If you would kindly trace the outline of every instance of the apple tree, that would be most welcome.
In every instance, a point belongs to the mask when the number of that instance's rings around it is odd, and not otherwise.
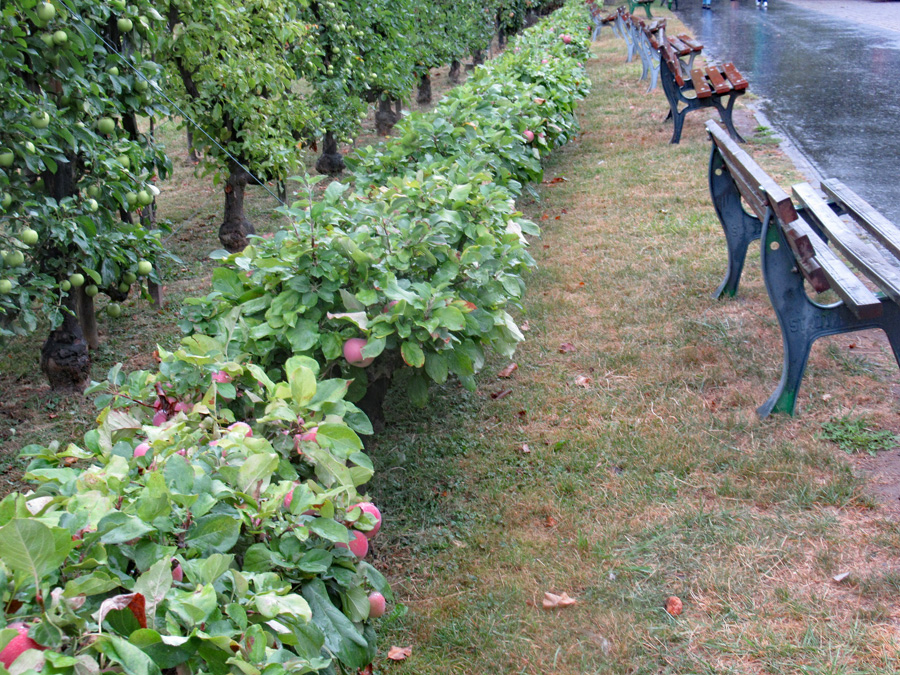
[[[155,48],[162,19],[148,0],[116,1],[107,4],[83,0],[51,1],[7,0],[0,15],[0,42],[3,66],[0,70],[0,234],[4,251],[0,283],[0,308],[3,334],[34,332],[43,316],[52,330],[42,349],[41,366],[53,387],[81,389],[89,377],[90,358],[82,326],[88,327],[88,344],[96,339],[92,297],[101,291],[121,300],[142,271],[154,274],[153,262],[165,253],[150,223],[134,214],[153,203],[156,180],[166,177],[170,165],[152,133],[137,123],[167,113],[153,94],[160,68],[144,56]],[[111,315],[119,305],[110,304]]]
[[[237,3],[220,0],[200,0],[188,3],[169,0],[161,5],[168,21],[166,38],[161,41],[159,53],[166,63],[168,88],[186,115],[198,125],[193,134],[194,147],[202,152],[201,170],[213,174],[216,181],[224,181],[224,218],[219,230],[219,240],[228,251],[239,251],[248,244],[247,236],[256,231],[244,212],[245,188],[256,180],[281,181],[298,171],[300,156],[298,146],[312,122],[312,113],[305,96],[297,90],[297,75],[287,55],[292,49],[300,63],[313,55],[315,47],[307,38],[313,26],[302,19],[300,6],[265,0],[247,0]]]

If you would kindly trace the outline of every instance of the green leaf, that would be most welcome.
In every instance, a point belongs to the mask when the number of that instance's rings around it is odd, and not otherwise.
[[[146,603],[145,609],[148,619],[148,625],[154,625],[156,609],[159,604],[166,596],[172,585],[172,567],[170,559],[161,559],[155,563],[143,574],[137,579],[132,591],[143,595]]]
[[[465,316],[458,308],[451,306],[437,308],[432,315],[439,320],[441,326],[445,327],[449,330],[456,331],[460,331],[464,329],[465,325]]]
[[[329,518],[316,518],[308,525],[311,531],[329,541],[347,544],[349,543],[349,536],[347,528],[334,520]]]
[[[448,376],[448,366],[446,360],[441,354],[430,352],[425,355],[425,370],[429,377],[437,383],[441,383],[445,382]]]
[[[127,675],[162,675],[159,667],[139,648],[116,636],[107,634],[102,634],[97,637],[92,646],[106,656],[111,661],[120,665]]]
[[[425,364],[425,355],[419,343],[406,341],[401,346],[401,354],[406,364],[411,367],[420,368]]]
[[[268,593],[255,596],[255,604],[260,613],[266,618],[271,619],[283,614],[308,622],[312,617],[312,613],[308,603],[304,598],[296,594],[279,595],[272,593]]]
[[[50,571],[60,567],[67,557],[72,547],[72,540],[68,532],[59,528],[51,528],[36,520],[16,518],[0,528],[0,560],[12,570],[24,572],[33,578],[39,588],[44,576]],[[56,536],[55,529],[65,533],[65,537]]]
[[[203,553],[209,553],[216,552],[225,553],[234,547],[240,534],[240,520],[223,514],[207,516],[197,520],[194,525],[188,532],[186,542],[189,546],[198,548]]]
[[[278,466],[279,460],[278,456],[273,452],[264,452],[250,455],[240,468],[238,474],[238,489],[242,492],[249,493],[258,481],[268,482]]]
[[[315,375],[311,369],[301,367],[288,372],[288,379],[290,383],[292,400],[297,405],[304,406],[312,400],[315,395],[316,389],[316,380]]]
[[[346,669],[353,671],[363,667],[374,659],[374,644],[370,644],[343,612],[331,602],[324,584],[321,580],[317,579],[303,586],[302,592],[312,611],[312,620],[324,634],[326,648],[336,655]]]
[[[156,530],[154,527],[135,517],[122,512],[113,512],[104,517],[98,524],[98,532],[102,535],[100,539],[101,543],[106,544],[118,545],[140,537]],[[178,459],[184,464],[179,456]]]

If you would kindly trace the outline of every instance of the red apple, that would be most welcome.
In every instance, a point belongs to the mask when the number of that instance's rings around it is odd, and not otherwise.
[[[363,348],[367,345],[367,340],[360,338],[350,338],[344,343],[343,350],[344,357],[350,365],[361,367],[366,367],[374,361],[374,358],[364,358],[362,355]]]
[[[529,143],[533,141],[535,136],[533,131],[529,129],[528,129],[524,131],[523,136],[528,143]]]
[[[386,610],[386,601],[383,595],[378,592],[373,592],[368,597],[370,607],[369,618],[378,618],[384,615]]]
[[[350,541],[349,545],[341,543],[337,543],[335,547],[348,548],[352,554],[358,558],[364,558],[368,551],[368,540],[362,532],[356,531],[355,530],[350,532]]]
[[[176,582],[181,582],[183,579],[183,569],[177,559],[173,558],[172,561],[173,565],[171,575],[172,573],[172,579]]]
[[[23,623],[17,622],[18,623],[9,624],[6,628],[17,630],[18,635],[12,639],[0,653],[0,661],[7,670],[15,660],[24,652],[29,649],[45,650],[46,648],[36,642],[28,636],[28,626]]]
[[[227,431],[243,431],[245,437],[251,437],[253,434],[251,427],[247,423],[243,422],[236,422],[227,427]]]
[[[147,454],[150,449],[149,443],[141,443],[135,447],[133,455],[135,457],[141,457]]]
[[[372,515],[375,519],[375,525],[372,530],[367,531],[363,533],[368,540],[372,538],[379,532],[382,522],[382,517],[378,508],[372,502],[364,502],[352,506],[348,511],[358,508],[364,512]]]
[[[289,509],[292,502],[294,491],[294,486],[289,491],[285,497],[283,501],[283,509]]]
[[[571,36],[567,34],[563,34],[561,37],[562,41],[566,44],[570,44],[572,42],[572,38]]]

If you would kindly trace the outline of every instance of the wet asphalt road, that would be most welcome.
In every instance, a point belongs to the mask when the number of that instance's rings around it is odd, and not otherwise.
[[[704,52],[717,61],[732,61],[750,82],[750,90],[765,100],[760,107],[778,132],[790,140],[823,177],[838,177],[891,219],[900,226],[900,41],[900,32],[843,20],[779,0],[771,0],[767,9],[758,9],[753,0],[713,0],[712,10],[701,10],[701,0],[680,0],[677,14],[704,45]],[[873,12],[878,12],[878,3],[871,3]]]

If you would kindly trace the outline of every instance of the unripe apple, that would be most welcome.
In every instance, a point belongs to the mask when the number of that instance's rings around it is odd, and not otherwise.
[[[532,142],[534,139],[534,132],[529,129],[528,129],[523,132],[523,136],[528,143]]]
[[[60,288],[63,292],[67,292],[70,290],[72,286],[71,282],[67,280],[64,280],[60,282]]]
[[[38,233],[34,230],[30,228],[26,228],[21,232],[20,237],[23,242],[27,245],[31,246],[37,243],[39,239]]]
[[[31,141],[26,141],[23,145],[25,151],[29,154],[36,154],[36,148]],[[35,188],[38,189],[43,189],[41,188]],[[34,184],[37,186],[37,183]]]
[[[85,206],[89,212],[93,213],[98,211],[99,207],[98,202],[94,199],[89,199],[85,201]]]
[[[363,348],[367,345],[367,341],[362,338],[350,338],[344,343],[343,350],[344,357],[350,365],[361,367],[367,367],[375,360],[371,357],[367,358],[363,357],[362,352]]]
[[[344,548],[348,548],[353,555],[360,559],[364,558],[368,551],[369,545],[368,540],[363,533],[355,530],[350,532],[350,541],[349,545],[337,542],[336,547]]]
[[[55,6],[49,2],[44,2],[37,4],[36,13],[39,19],[44,22],[47,22],[54,18],[56,14]]]
[[[137,276],[132,272],[126,272],[123,276],[123,282],[129,285],[133,284],[137,280]]]
[[[0,207],[5,209],[9,207],[12,203],[12,196],[5,192],[0,200]]]
[[[5,256],[5,261],[8,266],[13,267],[18,267],[24,264],[24,256],[21,251],[14,251]]]
[[[87,188],[87,193],[89,197],[93,198],[97,198],[101,192],[99,186],[95,185],[92,185]]]
[[[118,76],[119,74],[119,69],[115,66],[111,66],[111,67],[107,69],[107,71],[110,75],[114,76]]]
[[[137,194],[134,192],[128,192],[125,197],[126,204],[130,207],[134,207],[137,203]]]
[[[103,117],[98,120],[97,124],[97,128],[99,132],[105,135],[111,134],[115,131],[116,125],[116,121],[109,117]]]
[[[140,205],[145,206],[152,204],[153,198],[149,192],[145,190],[140,190],[137,195],[137,200]]]
[[[0,279],[0,294],[6,295],[12,291],[13,286],[12,282],[8,279]]]
[[[83,275],[79,273],[75,273],[69,276],[69,281],[72,287],[78,288],[84,284],[85,279]]]
[[[22,623],[13,623],[5,627],[17,631],[18,635],[9,642],[0,653],[0,661],[7,670],[22,653],[29,649],[45,650],[46,648],[36,642],[28,636],[28,626]]]
[[[49,114],[44,111],[36,112],[31,115],[31,123],[34,128],[39,129],[45,129],[49,126],[50,120]]]
[[[372,502],[363,502],[353,506],[348,509],[348,513],[354,509],[358,508],[365,513],[372,515],[376,521],[374,526],[371,530],[363,532],[367,539],[373,538],[379,532],[382,522],[382,517],[378,508]]]
[[[133,454],[134,457],[141,457],[147,454],[150,449],[149,443],[141,443],[135,447]]]
[[[153,266],[150,262],[145,260],[141,260],[138,264],[137,273],[142,276],[147,276],[151,274],[153,270]]]
[[[373,592],[368,597],[370,607],[369,618],[378,618],[384,615],[386,610],[386,601],[383,595],[378,592]]]
[[[131,31],[133,27],[133,23],[130,19],[126,18],[119,18],[117,24],[118,30],[122,33],[126,33]]]
[[[13,164],[15,157],[14,152],[7,150],[3,150],[0,154],[0,167],[5,168],[9,168]]]
[[[106,311],[109,316],[113,318],[119,318],[122,314],[122,310],[121,306],[117,303],[109,303],[107,306]]]
[[[126,155],[120,155],[115,159],[126,169],[130,169],[131,165],[130,158]]]
[[[94,284],[89,284],[91,285],[86,286],[84,290],[85,295],[89,297],[95,297],[99,291],[98,287]]]

